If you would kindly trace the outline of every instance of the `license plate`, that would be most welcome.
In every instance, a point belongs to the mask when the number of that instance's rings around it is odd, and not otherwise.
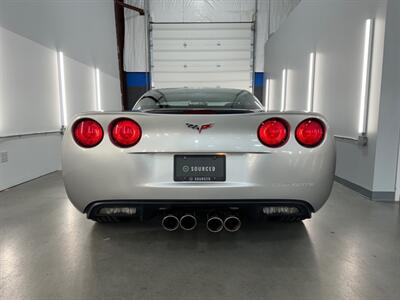
[[[215,181],[226,181],[226,160],[225,155],[174,155],[174,181],[200,181],[204,182]]]

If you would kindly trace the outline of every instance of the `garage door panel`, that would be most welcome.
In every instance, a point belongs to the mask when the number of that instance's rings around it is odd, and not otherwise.
[[[195,24],[152,24],[151,39],[151,62],[152,84],[153,88],[190,86],[195,87],[234,87],[248,89],[252,86],[253,58],[253,38],[252,23],[230,23],[226,24],[206,23],[197,23]]]
[[[218,73],[219,72],[247,72],[249,73],[253,71],[250,65],[248,65],[248,61],[242,61],[242,63],[238,63],[237,61],[219,62],[218,63],[205,61],[200,63],[199,61],[197,65],[195,61],[187,64],[180,62],[168,63],[170,62],[160,63],[152,69],[154,73],[165,73],[163,72],[173,73],[180,72],[184,73],[197,72],[195,73],[207,72],[209,73],[214,72]]]
[[[162,82],[158,83],[157,89],[158,88],[170,88],[171,86],[178,87],[184,87],[189,88],[187,87],[196,88],[208,87],[223,88],[232,88],[245,89],[250,91],[252,87],[251,85],[245,85],[250,83],[247,81],[225,81],[221,80],[217,82],[213,81],[188,81],[187,80],[180,82],[176,81]]]
[[[203,52],[201,51],[169,52],[165,52],[153,51],[153,59],[156,64],[158,60],[159,61],[167,61],[171,60],[180,61],[210,61],[210,60],[214,61],[235,60],[241,60],[246,59],[250,60],[251,54],[249,51],[227,51],[223,52],[221,51],[215,52],[207,51]]]
[[[192,31],[188,30],[180,30],[182,31],[174,30],[169,31],[154,32],[153,37],[156,40],[186,39],[198,40],[221,39],[226,39],[247,40],[251,40],[251,35],[245,30],[238,30],[237,32],[233,32],[230,30],[214,30],[200,31],[196,30]]]
[[[251,51],[251,44],[248,39],[239,40],[237,39],[230,39],[208,40],[196,40],[189,38],[188,39],[164,40],[153,40],[153,48],[159,51],[188,51],[192,50],[211,51],[223,51],[238,50]]]
[[[216,30],[214,29],[223,30],[230,30],[234,31],[241,30],[247,30],[253,24],[250,22],[246,22],[240,23],[236,22],[228,23],[223,23],[200,22],[196,23],[152,23],[152,29],[158,32],[162,31],[175,30],[179,31],[190,30],[196,30],[200,31],[205,30]]]
[[[249,63],[248,59],[238,60],[229,60],[225,59],[217,63],[210,60],[210,61],[206,60],[202,61],[189,61],[185,63],[178,61],[168,60],[156,62],[158,64],[152,67],[155,69],[159,67],[164,67],[185,66],[191,67],[223,66],[235,68],[233,67],[237,66],[241,68],[242,66],[251,67],[251,63]]]
[[[251,75],[250,73],[238,72],[221,72],[217,73],[155,73],[153,76],[153,81],[161,82],[170,81],[172,77],[176,81],[182,82],[186,80],[189,81],[217,81],[222,80],[227,81],[225,80],[232,81],[245,81],[250,79]]]

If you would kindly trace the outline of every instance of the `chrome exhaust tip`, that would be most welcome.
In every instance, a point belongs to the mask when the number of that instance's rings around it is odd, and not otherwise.
[[[179,221],[180,226],[183,230],[190,231],[195,229],[197,225],[197,220],[195,216],[191,214],[186,214],[182,216]]]
[[[229,232],[234,232],[238,231],[241,227],[241,220],[236,216],[232,215],[225,218],[223,225],[224,229]]]
[[[162,227],[167,231],[174,231],[178,229],[180,223],[178,217],[172,214],[167,214],[169,215],[164,216],[161,222]]]
[[[222,230],[224,227],[224,223],[222,219],[220,217],[216,216],[212,216],[207,219],[207,224],[206,224],[208,231],[215,233],[222,231]]]

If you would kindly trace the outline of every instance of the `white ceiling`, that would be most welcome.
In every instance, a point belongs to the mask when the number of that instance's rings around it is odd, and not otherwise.
[[[99,67],[103,72],[118,78],[118,69],[117,48],[114,15],[114,5],[112,0],[0,0],[0,26],[50,48],[62,50],[64,54],[87,65]]]

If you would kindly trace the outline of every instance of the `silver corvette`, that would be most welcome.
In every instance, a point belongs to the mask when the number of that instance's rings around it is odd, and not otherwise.
[[[250,93],[244,90],[228,89],[154,89],[143,95],[135,105],[132,111],[120,112],[94,112],[77,115],[66,132],[63,141],[63,177],[68,196],[75,207],[89,218],[99,222],[114,222],[136,217],[143,219],[159,216],[165,229],[172,231],[178,229],[193,230],[202,219],[211,232],[238,230],[246,216],[260,216],[288,221],[298,221],[308,218],[323,206],[331,191],[335,168],[335,154],[334,141],[326,121],[320,114],[299,112],[266,112],[258,100]]]

